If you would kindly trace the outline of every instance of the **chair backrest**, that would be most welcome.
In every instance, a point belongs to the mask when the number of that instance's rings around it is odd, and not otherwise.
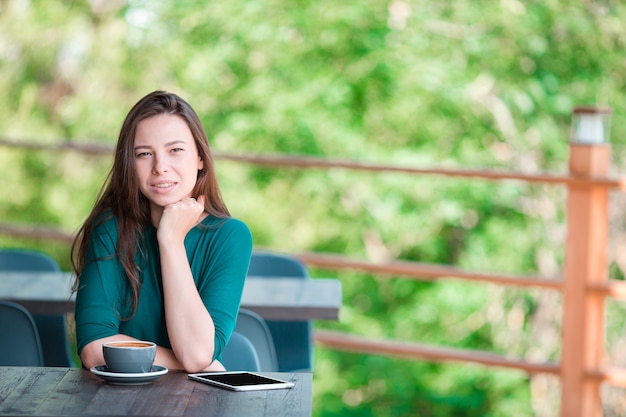
[[[248,276],[275,277],[300,277],[304,278],[308,277],[308,271],[305,265],[295,257],[289,255],[255,250],[252,254],[248,271]]]
[[[60,268],[57,262],[52,258],[46,254],[30,250],[20,249],[0,249],[0,270],[5,271],[60,271]]]
[[[34,319],[28,311],[20,305],[9,301],[0,301],[0,338],[2,341],[0,344],[0,365],[5,366],[43,366],[44,362],[41,344]]]
[[[70,344],[67,329],[67,324],[65,315],[60,314],[52,315],[35,314],[33,317],[37,326],[39,336],[43,349],[45,366],[75,367],[75,363]],[[18,272],[35,271],[56,272],[62,270],[56,261],[46,254],[37,251],[25,249],[0,249],[0,270],[5,271],[14,271]]]
[[[276,351],[279,368],[280,372],[301,371],[311,371],[313,359],[313,326],[311,321],[274,321],[268,320],[267,325],[272,335]],[[289,255],[263,251],[253,251],[247,276],[266,277],[295,277],[309,280],[309,274],[306,265],[296,258]]]
[[[271,333],[264,319],[256,313],[246,309],[240,309],[237,319],[235,331],[248,338],[254,347],[259,360],[260,371],[269,372],[274,372],[278,371],[278,363],[274,344]]]
[[[243,335],[235,331],[233,333],[222,354],[222,363],[228,371],[249,371],[256,372],[261,371],[261,369],[258,356],[254,347],[250,340]]]

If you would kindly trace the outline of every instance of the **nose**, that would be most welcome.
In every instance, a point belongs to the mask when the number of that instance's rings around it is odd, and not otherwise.
[[[155,155],[153,159],[153,173],[156,175],[165,173],[169,171],[169,167],[167,163],[167,159],[164,156],[160,155]]]

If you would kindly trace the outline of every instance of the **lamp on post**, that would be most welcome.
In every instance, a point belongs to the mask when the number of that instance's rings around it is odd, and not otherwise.
[[[591,290],[595,287],[606,285],[608,278],[608,265],[607,256],[609,217],[608,210],[609,188],[600,181],[607,177],[610,165],[611,155],[609,136],[610,109],[593,107],[578,107],[573,110],[570,138],[569,172],[572,179],[568,186],[567,213],[567,235],[564,267],[563,302],[563,334],[561,362],[562,393],[561,402],[561,417],[602,417],[600,382],[590,376],[602,366],[604,346],[604,296]]]
[[[572,113],[572,118],[570,136],[570,157],[569,161],[570,173],[575,176],[589,177],[606,175],[610,166],[611,152],[611,148],[609,143],[610,123],[612,112],[610,108],[589,106],[575,107]]]
[[[587,144],[592,144],[609,143],[610,122],[612,111],[608,108],[588,106],[575,107],[572,114],[572,122],[570,140],[572,143]]]

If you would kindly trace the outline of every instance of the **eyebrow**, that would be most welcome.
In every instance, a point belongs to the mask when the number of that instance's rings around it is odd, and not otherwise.
[[[183,140],[173,140],[175,141],[171,141],[164,144],[164,147],[174,146],[173,145],[181,143],[186,144],[187,142]],[[145,149],[150,149],[153,147],[149,145],[141,145],[139,146],[134,147],[134,150]]]

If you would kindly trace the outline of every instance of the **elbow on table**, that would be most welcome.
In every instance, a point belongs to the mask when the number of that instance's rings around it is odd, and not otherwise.
[[[99,345],[91,343],[84,347],[80,354],[80,357],[83,367],[90,369],[93,367],[103,365],[104,359],[103,361],[102,349]]]
[[[191,357],[181,358],[180,363],[184,370],[189,373],[205,372],[210,371],[224,371],[225,369],[222,364],[218,360],[213,360],[212,351],[210,356],[205,353],[204,354]]]
[[[212,364],[210,360],[209,361],[198,358],[198,360],[189,360],[181,361],[181,364],[184,370],[188,373],[195,373],[210,370]]]
[[[211,349],[194,349],[188,349],[181,352],[174,352],[181,366],[186,372],[191,373],[200,372],[209,366],[212,360],[213,350]]]

